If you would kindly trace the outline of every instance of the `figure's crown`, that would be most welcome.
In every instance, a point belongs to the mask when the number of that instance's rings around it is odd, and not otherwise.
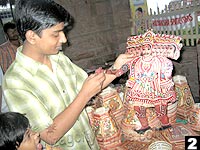
[[[156,34],[151,31],[153,30],[148,30],[148,31],[143,34],[144,35],[132,36],[128,37],[127,42],[127,53],[131,53],[137,55],[135,56],[148,55],[152,55],[156,56],[158,55],[168,57],[174,59],[178,59],[178,58],[180,55],[180,51],[182,47],[182,43],[179,42],[183,39],[181,37],[173,35],[160,34]]]

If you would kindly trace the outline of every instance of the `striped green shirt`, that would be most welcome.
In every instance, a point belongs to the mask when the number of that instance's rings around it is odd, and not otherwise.
[[[87,73],[70,61],[70,59],[60,52],[59,54],[49,56],[53,68],[53,72],[45,65],[34,60],[28,57],[21,53],[22,47],[20,47],[17,52],[15,60],[6,72],[3,83],[3,90],[8,106],[11,111],[19,112],[25,114],[30,121],[33,130],[39,132],[43,130],[48,127],[52,123],[54,118],[67,107],[74,100],[81,88],[84,81],[87,77]],[[57,142],[55,146],[59,146],[66,150],[68,149],[73,150],[87,150],[92,149],[96,150],[99,149],[98,145],[89,123],[88,117],[85,110],[83,110],[78,119],[70,130]]]

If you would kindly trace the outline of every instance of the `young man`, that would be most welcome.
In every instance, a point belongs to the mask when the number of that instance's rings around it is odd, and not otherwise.
[[[67,149],[79,150],[99,149],[95,136],[91,129],[86,112],[84,108],[88,101],[116,78],[116,76],[105,74],[104,72],[92,74],[88,77],[86,72],[71,62],[69,58],[59,51],[63,43],[67,41],[63,30],[69,26],[71,21],[71,16],[63,7],[50,0],[17,0],[15,8],[15,17],[18,30],[19,33],[24,42],[23,46],[18,49],[15,62],[8,69],[4,78],[3,87],[3,91],[10,110],[23,113],[28,117],[33,130],[40,132],[41,139],[45,142],[56,147]],[[113,64],[116,69],[120,68],[123,64],[130,60],[132,56],[127,54],[121,54]]]
[[[13,112],[9,112],[5,113],[1,113],[0,116],[0,149],[3,150],[42,150],[42,146],[40,143],[40,137],[39,133],[36,133],[31,130],[30,131],[30,127],[28,119],[23,115],[19,113]]]

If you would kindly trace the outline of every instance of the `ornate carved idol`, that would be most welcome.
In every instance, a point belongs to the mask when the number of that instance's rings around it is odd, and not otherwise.
[[[130,109],[130,101],[132,105],[131,109],[133,109],[138,119],[141,124],[141,128],[134,130],[140,134],[144,134],[146,130],[151,129],[148,121],[147,114],[147,107],[153,107],[155,111],[156,115],[159,120],[161,125],[159,130],[162,130],[171,127],[167,113],[168,103],[172,103],[176,101],[176,96],[174,88],[174,83],[172,79],[172,75],[173,65],[171,59],[178,59],[180,55],[180,51],[183,45],[180,43],[181,39],[180,37],[172,35],[156,34],[149,30],[145,34],[137,36],[132,36],[127,39],[127,49],[126,53],[130,53],[133,54],[133,59],[124,65],[123,64],[122,68],[114,72],[108,70],[107,73],[113,73],[119,76],[128,71],[130,71],[128,79],[126,83],[127,91],[126,89],[125,105],[128,104]]]

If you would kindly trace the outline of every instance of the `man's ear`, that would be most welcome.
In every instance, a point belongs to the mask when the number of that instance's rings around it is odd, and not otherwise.
[[[19,147],[19,142],[16,142],[16,146],[15,146],[17,150],[18,150],[20,146]]]
[[[36,39],[37,37],[36,38],[37,34],[31,30],[28,30],[25,35],[26,37],[26,39],[29,43],[34,44],[35,44]]]

